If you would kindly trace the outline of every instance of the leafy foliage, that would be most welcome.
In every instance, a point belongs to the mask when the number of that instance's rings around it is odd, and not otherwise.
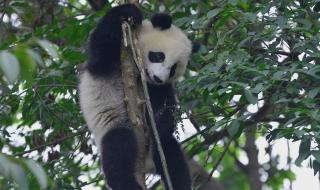
[[[270,142],[283,138],[293,141],[300,141],[299,156],[294,163],[298,165],[309,159],[316,175],[320,170],[320,85],[319,20],[320,0],[270,0],[219,0],[215,1],[205,0],[170,0],[160,1],[150,0],[145,2],[141,6],[146,16],[163,9],[171,13],[176,25],[184,29],[191,38],[203,44],[198,54],[194,55],[189,67],[189,71],[182,82],[178,84],[181,109],[182,116],[187,115],[199,133],[183,142],[187,155],[196,159],[210,173],[215,163],[219,164],[215,180],[226,189],[261,189],[262,185],[277,189],[282,188],[284,180],[295,180],[290,168],[282,169],[277,168],[278,158],[271,155],[272,146],[270,144],[267,151],[270,160],[266,163],[258,163],[257,158],[257,151],[254,143],[257,138],[265,138]],[[94,12],[87,1],[66,0],[62,1],[20,0],[0,1],[0,134],[0,145],[0,187],[4,189],[29,189],[80,189],[91,184],[104,188],[96,150],[92,144],[78,105],[77,86],[77,67],[86,61],[86,46],[87,38],[99,19],[115,2],[107,3],[101,11]],[[247,155],[248,163],[244,163],[238,159],[242,155]],[[222,152],[228,149],[221,162],[216,162]],[[259,179],[259,171],[263,172],[264,180]],[[42,170],[34,161],[40,163],[46,174]]]

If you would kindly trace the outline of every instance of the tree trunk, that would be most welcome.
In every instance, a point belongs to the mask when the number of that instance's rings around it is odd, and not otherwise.
[[[247,175],[250,187],[251,190],[261,190],[262,188],[262,183],[260,180],[260,176],[259,172],[260,166],[258,160],[258,151],[256,146],[255,143],[256,138],[255,137],[253,131],[249,131],[251,132],[246,132],[246,143],[245,148],[249,161],[247,168],[248,168],[248,172]]]

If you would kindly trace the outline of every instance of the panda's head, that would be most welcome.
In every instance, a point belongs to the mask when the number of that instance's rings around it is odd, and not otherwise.
[[[172,20],[170,16],[166,14],[155,14],[151,19],[151,21],[147,20],[143,20],[142,26],[139,33],[139,42],[146,71],[149,84],[150,83],[159,85],[173,82],[183,75],[186,69],[191,53],[198,49],[187,37],[181,30],[172,24]]]

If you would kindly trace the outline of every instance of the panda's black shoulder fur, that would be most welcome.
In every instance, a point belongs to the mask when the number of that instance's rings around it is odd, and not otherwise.
[[[107,74],[116,70],[119,70],[120,66],[120,56],[121,48],[122,32],[121,23],[129,18],[133,18],[133,25],[141,25],[143,17],[141,11],[134,5],[130,4],[126,4],[111,9],[100,21],[95,29],[92,33],[89,42],[89,60],[87,64],[87,67],[90,72],[95,75]]]

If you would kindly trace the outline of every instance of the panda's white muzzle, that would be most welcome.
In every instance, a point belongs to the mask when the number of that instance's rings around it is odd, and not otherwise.
[[[148,79],[150,80],[149,82],[156,84],[162,84],[166,83],[169,79],[170,71],[171,67],[169,67],[163,63],[153,63],[148,66],[147,71]]]

